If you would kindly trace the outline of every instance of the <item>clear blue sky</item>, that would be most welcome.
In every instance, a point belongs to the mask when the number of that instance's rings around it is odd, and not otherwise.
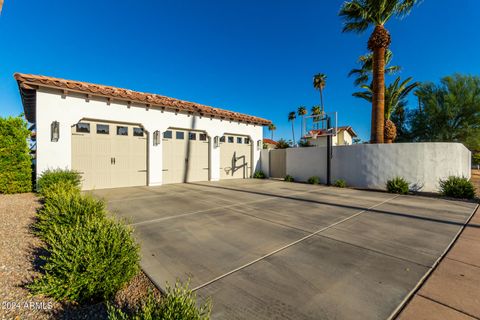
[[[151,1],[102,0],[66,1],[20,1],[6,0],[0,19],[0,115],[18,115],[22,109],[17,87],[12,76],[14,72],[32,73],[105,84],[161,94],[271,119],[278,127],[274,137],[292,137],[286,114],[301,105],[311,106],[318,103],[319,95],[312,87],[312,76],[320,71],[328,76],[325,94],[326,111],[339,111],[339,125],[352,125],[362,139],[369,139],[370,105],[351,96],[355,89],[347,75],[360,54],[365,54],[369,32],[363,35],[341,34],[342,20],[337,16],[342,0],[305,0],[185,1],[179,0]],[[437,81],[440,77],[457,72],[480,75],[480,0],[426,0],[405,19],[390,21],[387,26],[391,33],[394,63],[403,66],[402,77],[412,76],[418,81]],[[300,129],[297,121],[297,138]]]

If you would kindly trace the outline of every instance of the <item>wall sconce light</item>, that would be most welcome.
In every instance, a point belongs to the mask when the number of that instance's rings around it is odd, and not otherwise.
[[[57,142],[59,139],[59,122],[57,121],[53,121],[51,124],[51,141],[53,142]]]
[[[216,136],[214,138],[214,148],[218,148],[219,146],[219,138],[220,137]]]
[[[258,140],[257,143],[257,150],[261,150],[263,146],[262,141],[263,140]]]
[[[159,132],[158,130],[153,132],[153,144],[154,146],[158,146],[159,145],[161,140],[160,135],[160,130]]]

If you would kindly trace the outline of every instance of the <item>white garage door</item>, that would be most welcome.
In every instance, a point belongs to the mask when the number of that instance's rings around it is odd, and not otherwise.
[[[146,134],[141,127],[123,124],[92,121],[82,121],[72,127],[72,169],[80,172],[83,178],[82,185],[83,190],[147,185],[147,141]]]
[[[209,140],[206,133],[178,129],[172,129],[164,132],[162,141],[163,147],[163,184],[202,181],[209,181]]]
[[[220,138],[220,179],[245,178],[249,178],[251,174],[251,161],[252,143],[249,138],[235,135],[226,135]]]

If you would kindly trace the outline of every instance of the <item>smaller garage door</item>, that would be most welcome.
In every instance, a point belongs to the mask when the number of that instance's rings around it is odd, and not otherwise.
[[[251,173],[252,143],[248,137],[236,135],[225,135],[220,138],[220,179],[250,178]]]
[[[162,141],[163,147],[163,184],[202,181],[209,181],[209,139],[206,133],[179,129],[171,129],[164,132]]]

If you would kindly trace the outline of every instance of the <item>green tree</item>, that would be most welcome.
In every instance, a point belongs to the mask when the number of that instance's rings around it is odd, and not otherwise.
[[[322,110],[324,110],[323,93],[323,91],[326,85],[326,81],[327,77],[326,75],[322,73],[317,73],[319,74],[314,75],[313,80],[313,87],[320,92],[320,99]]]
[[[303,137],[305,133],[305,117],[307,114],[307,110],[305,106],[301,106],[297,109],[297,113],[301,118],[301,136]]]
[[[296,118],[296,113],[293,111],[289,113],[288,117],[288,121],[291,122],[292,126],[292,134],[293,140],[291,141],[295,141],[295,137],[294,122]]]
[[[361,86],[368,83],[371,83],[371,79],[373,72],[373,53],[368,53],[359,57],[358,62],[360,64],[360,68],[355,68],[350,71],[348,76],[355,76],[354,85],[357,86]],[[393,75],[400,71],[401,67],[396,65],[392,66],[389,65],[393,57],[393,52],[387,48],[385,58],[385,74]]]
[[[313,117],[314,128],[319,129],[319,126],[320,118],[322,114],[322,110],[321,106],[317,105],[313,106],[312,105],[311,111],[311,115],[315,117]]]
[[[285,149],[291,147],[292,145],[291,141],[287,141],[284,139],[279,139],[276,146],[275,145],[275,149]]]
[[[274,132],[277,128],[276,127],[272,122],[268,127],[268,129],[271,133],[271,139],[274,140]]]
[[[384,120],[385,86],[385,60],[386,52],[391,42],[390,34],[384,26],[392,16],[402,17],[408,14],[419,0],[351,0],[343,3],[339,14],[344,20],[343,32],[353,32],[362,33],[366,31],[370,26],[374,26],[374,30],[368,41],[368,49],[373,53],[372,110],[371,143],[384,143]]]

